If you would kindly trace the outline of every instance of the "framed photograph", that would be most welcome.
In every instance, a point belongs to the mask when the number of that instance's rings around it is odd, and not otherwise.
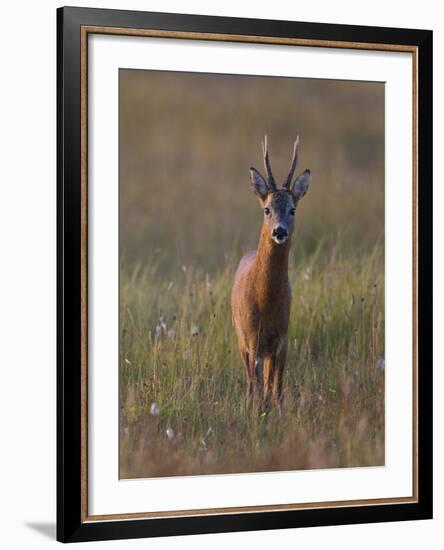
[[[58,58],[58,540],[66,542],[432,518],[432,31],[62,7],[57,14]]]

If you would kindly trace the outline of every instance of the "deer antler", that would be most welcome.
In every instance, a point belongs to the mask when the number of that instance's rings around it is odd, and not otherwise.
[[[286,181],[283,186],[283,188],[287,189],[291,189],[291,185],[293,177],[296,167],[298,158],[299,150],[299,137],[298,135],[294,144],[293,155],[292,159],[289,173]]]
[[[267,184],[269,191],[273,192],[277,190],[274,178],[272,174],[268,153],[268,144],[267,135],[265,135],[264,143],[262,143],[264,162],[264,166],[265,170],[268,180]]]

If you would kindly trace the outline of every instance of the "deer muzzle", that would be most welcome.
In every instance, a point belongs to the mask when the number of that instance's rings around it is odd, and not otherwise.
[[[272,237],[274,241],[278,244],[282,244],[286,242],[288,238],[288,232],[286,228],[280,225],[278,225],[273,229],[272,233]]]

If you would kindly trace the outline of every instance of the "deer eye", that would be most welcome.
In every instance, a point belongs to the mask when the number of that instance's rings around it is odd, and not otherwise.
[[[268,215],[270,214],[270,210],[267,206],[265,209],[264,207],[264,211],[265,215],[269,216]]]
[[[293,217],[295,214],[295,208],[293,208],[290,210],[290,213]]]

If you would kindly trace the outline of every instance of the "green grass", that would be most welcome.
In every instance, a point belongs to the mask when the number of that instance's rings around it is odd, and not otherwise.
[[[230,294],[235,265],[231,258],[215,277],[189,268],[170,281],[157,274],[154,266],[121,272],[121,345],[120,349],[121,457],[121,478],[133,477],[376,465],[384,464],[384,375],[380,366],[384,351],[384,282],[381,277],[383,261],[382,248],[377,246],[367,255],[351,260],[340,256],[340,247],[327,250],[321,245],[314,254],[291,265],[290,273],[293,289],[293,302],[289,332],[289,352],[284,381],[284,413],[282,417],[272,411],[264,416],[247,410],[245,404],[245,380],[231,319]],[[159,415],[150,414],[153,402],[159,406]]]
[[[384,231],[384,87],[382,83],[121,70],[120,75],[119,163],[120,173],[120,474],[122,478],[376,465],[384,464]],[[297,210],[290,265],[293,300],[289,331],[289,353],[284,379],[284,412],[281,418],[273,411],[264,416],[246,411],[244,374],[231,321],[230,296],[235,271],[242,255],[257,246],[262,215],[249,184],[248,166],[262,167],[260,144],[265,132],[269,137],[271,167],[279,184],[286,177],[295,136],[300,133],[301,151],[298,172],[310,167],[313,183]]]

